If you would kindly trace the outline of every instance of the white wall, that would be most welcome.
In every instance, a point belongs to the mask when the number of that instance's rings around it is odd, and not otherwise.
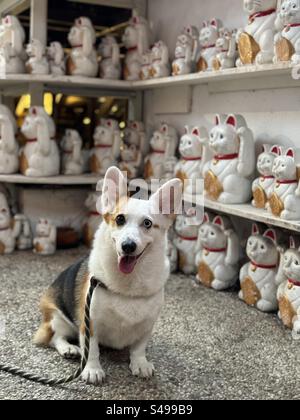
[[[253,130],[257,141],[290,145],[296,145],[300,148],[300,88],[249,91],[210,94],[206,86],[200,86],[193,89],[193,108],[191,114],[178,115],[173,114],[155,115],[152,108],[151,93],[146,94],[145,119],[149,126],[157,124],[162,120],[173,124],[183,133],[183,125],[204,125],[209,128],[213,122],[215,113],[240,113],[244,115],[249,125]],[[243,0],[148,0],[149,19],[153,22],[156,38],[163,40],[169,45],[172,57],[177,36],[185,25],[190,24],[201,26],[203,21],[215,17],[220,18],[225,26],[230,28],[241,27],[247,20],[242,7]]]

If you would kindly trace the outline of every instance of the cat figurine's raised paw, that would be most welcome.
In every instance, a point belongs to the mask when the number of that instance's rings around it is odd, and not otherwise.
[[[105,36],[102,40],[99,46],[98,50],[101,57],[100,68],[100,77],[104,79],[117,80],[121,79],[122,68],[121,63],[120,51],[120,47],[115,37],[111,36]]]
[[[198,268],[197,281],[207,287],[220,291],[225,290],[231,287],[237,282],[239,273],[238,264],[240,253],[240,248],[239,239],[233,228],[232,224],[228,218],[220,216],[216,216],[211,221],[209,214],[205,212],[204,221],[200,228],[197,247],[196,264]]]
[[[277,241],[277,235],[274,229],[268,229],[262,236],[257,225],[253,223],[252,234],[248,239],[246,251],[250,261],[241,268],[240,277],[241,290],[239,294],[240,299],[246,302],[249,306],[253,306],[263,312],[272,312],[278,310],[276,277],[279,263],[279,255]]]
[[[216,55],[213,61],[213,69],[217,71],[218,70],[233,68],[235,67],[237,56],[237,52],[236,33],[225,28],[221,28],[219,32],[219,37],[216,42]]]
[[[198,29],[194,26],[191,25],[184,28],[183,32],[178,36],[176,44],[175,53],[175,58],[172,64],[172,75],[174,76],[185,75],[194,72],[199,45],[199,33]]]
[[[78,131],[71,129],[67,129],[61,143],[62,157],[62,173],[65,175],[81,175],[84,171],[84,158],[82,153],[82,149],[83,141]]]

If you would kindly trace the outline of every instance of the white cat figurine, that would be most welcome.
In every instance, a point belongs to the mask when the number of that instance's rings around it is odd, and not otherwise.
[[[205,213],[203,224],[200,227],[197,246],[196,265],[198,268],[197,281],[209,288],[219,291],[225,290],[235,285],[239,276],[239,269],[238,264],[240,256],[240,248],[239,239],[236,233],[234,232],[233,227],[229,219],[225,217],[217,216],[211,221],[208,213]]]
[[[50,73],[54,76],[62,76],[66,74],[66,63],[64,50],[60,42],[52,42],[48,48],[47,49],[47,55],[49,63],[50,69]]]
[[[153,47],[152,48],[152,61],[150,73],[151,77],[155,79],[156,78],[161,78],[170,76],[170,68],[169,51],[167,45],[162,41],[158,41],[160,42],[155,43]]]
[[[273,174],[273,167],[276,157],[280,154],[280,150],[278,146],[272,146],[265,144],[267,145],[263,145],[263,152],[259,155],[257,163],[257,167],[260,177],[253,182],[252,189],[254,200],[253,198],[252,205],[255,207],[263,209],[267,208],[267,204],[273,192],[275,183],[275,178]]]
[[[196,182],[200,179],[202,179],[202,174],[204,166],[210,157],[209,149],[205,145],[205,139],[208,136],[207,131],[204,127],[195,127],[191,129],[187,126],[185,129],[185,133],[181,138],[179,147],[180,159],[175,168],[175,173],[177,178],[181,179],[184,185],[184,191],[188,194],[201,194],[203,191],[203,184]]]
[[[92,173],[97,174],[104,176],[106,172],[109,167],[115,165],[120,153],[121,135],[119,127],[118,121],[111,119],[102,119],[100,125],[96,127],[94,134],[94,147],[91,152],[90,163],[90,168]]]
[[[16,238],[19,236],[21,227],[21,217],[18,215],[13,219],[11,215],[10,209],[8,205],[7,200],[4,194],[0,192],[0,255],[13,253],[16,245]]]
[[[62,173],[65,175],[81,175],[84,171],[84,158],[82,153],[82,149],[83,141],[77,130],[67,129],[61,143],[62,157]]]
[[[292,330],[293,339],[300,340],[300,249],[296,247],[295,240],[291,236],[290,241],[290,248],[281,254],[281,260],[276,281],[279,286],[278,289],[277,295],[279,307],[279,317],[286,327]]]
[[[217,50],[216,43],[220,35],[219,31],[221,26],[222,26],[220,21],[216,19],[213,19],[209,22],[205,21],[203,24],[203,27],[200,32],[200,55],[198,61],[197,67],[199,72],[205,71],[209,71],[213,69],[213,64],[215,56],[216,58]]]
[[[5,74],[21,74],[26,72],[25,66],[26,54],[24,46],[25,38],[25,32],[20,22],[16,16],[5,16],[2,20],[0,27],[0,60]]]
[[[129,23],[129,24],[124,33],[123,42],[127,51],[125,59],[124,75],[124,79],[128,81],[136,81],[140,79],[141,70],[142,56],[149,50],[151,41],[151,33],[149,24],[145,18],[138,16],[133,16]]]
[[[169,181],[174,178],[175,170],[175,169],[178,164],[178,158],[175,156],[173,156],[166,159],[163,166],[163,175],[162,180],[165,182]]]
[[[40,219],[36,227],[36,232],[33,243],[34,249],[34,253],[44,256],[51,255],[55,253],[57,246],[57,229],[55,225],[49,220],[45,219]]]
[[[129,121],[125,130],[124,131],[124,139],[126,143],[132,145],[136,145],[141,151],[143,155],[146,155],[148,150],[147,137],[146,135],[144,123],[139,121]]]
[[[111,36],[107,36],[102,39],[98,50],[101,57],[100,68],[100,78],[112,80],[117,80],[121,79],[122,70],[120,52],[120,48],[118,43],[115,37]]]
[[[26,63],[26,68],[28,73],[34,75],[48,75],[50,72],[50,68],[48,60],[46,53],[46,48],[38,39],[33,39],[27,46],[26,51],[28,55],[29,59]]]
[[[219,32],[219,37],[216,42],[216,55],[213,60],[213,69],[217,71],[218,70],[233,68],[235,67],[237,56],[237,50],[236,35],[233,31],[229,31],[229,30],[225,28],[221,28]]]
[[[149,50],[141,56],[141,63],[140,80],[148,80],[151,78],[152,60],[152,52],[153,51]]]
[[[69,75],[91,77],[96,77],[98,73],[98,61],[97,52],[95,48],[96,36],[96,32],[90,19],[86,17],[79,17],[75,22],[68,35],[68,40],[72,48],[72,49],[67,61],[67,71]]]
[[[27,141],[25,147],[21,149],[20,160],[20,170],[23,175],[31,177],[55,176],[59,174],[60,168],[60,156],[58,146],[55,139],[56,129],[54,121],[46,112],[43,107],[31,107],[23,124],[21,130]]]
[[[184,75],[192,73],[195,69],[195,63],[198,51],[199,45],[199,32],[197,28],[193,26],[187,26],[182,33],[177,39],[175,53],[175,58],[172,64],[172,75],[175,76]]]
[[[285,152],[281,147],[280,149],[281,155],[276,158],[273,165],[273,174],[275,177],[275,184],[267,206],[268,210],[274,215],[286,220],[300,220],[300,190],[298,176],[298,168],[300,160],[299,151],[291,148]]]
[[[89,211],[87,220],[84,226],[84,243],[89,247],[91,247],[94,239],[95,234],[99,228],[99,227],[102,222],[103,218],[98,209],[97,208],[97,203],[101,197],[99,193],[92,192],[88,196],[85,202],[85,206]]]
[[[140,149],[136,144],[132,144],[125,140],[123,140],[121,148],[121,160],[119,164],[120,171],[126,172],[128,179],[134,179],[138,177],[140,173],[143,160],[143,156]]]
[[[205,193],[207,198],[225,204],[241,204],[250,201],[252,194],[251,187],[255,171],[255,146],[252,132],[247,126],[245,119],[241,116],[234,115],[224,116],[217,115],[216,120],[216,126],[211,130],[209,140],[209,146],[215,155],[213,160],[209,161],[204,167]]]
[[[248,16],[248,24],[244,29],[239,31],[237,37],[239,53],[240,58],[236,61],[238,67],[251,64],[259,64],[257,65],[272,63],[274,55],[274,37],[276,33],[275,22],[276,18],[277,0],[244,0],[244,9]]]
[[[178,137],[177,132],[175,128],[167,124],[162,123],[160,129],[155,131],[150,141],[151,150],[150,154],[146,157],[145,162],[144,177],[148,182],[153,178],[159,180],[163,177],[164,173],[164,165],[166,161],[170,158],[175,156],[176,151],[178,143]]]
[[[30,222],[27,218],[26,216],[22,215],[19,216],[21,226],[19,234],[16,240],[16,249],[23,251],[32,249],[33,245],[33,239],[31,227]]]
[[[278,310],[276,277],[278,269],[279,257],[276,232],[272,229],[268,229],[263,235],[260,235],[258,226],[254,223],[252,229],[252,234],[248,240],[246,252],[250,262],[244,265],[240,272],[240,276],[241,290],[239,294],[240,299],[245,301],[248,305],[253,306],[263,312],[272,312]]]
[[[177,249],[179,253],[179,268],[184,274],[189,275],[196,274],[197,270],[195,262],[197,250],[197,245],[199,228],[201,221],[197,216],[195,209],[191,208],[186,213],[182,215],[178,215],[175,224],[175,230],[176,234],[173,242]]]
[[[0,105],[0,174],[13,174],[18,172],[19,166],[19,146],[17,140],[16,141],[17,125],[15,119],[12,113],[9,108],[3,105]]]
[[[300,0],[284,0],[281,5],[276,22],[276,26],[279,31],[275,38],[275,52],[274,63],[291,61],[294,66],[300,64]]]

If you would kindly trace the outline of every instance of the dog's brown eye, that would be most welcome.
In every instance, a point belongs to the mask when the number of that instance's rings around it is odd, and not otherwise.
[[[126,223],[126,219],[124,215],[118,215],[116,219],[116,222],[117,226],[124,226]]]
[[[153,224],[151,220],[147,219],[145,219],[143,223],[144,226],[147,230],[151,229]]]

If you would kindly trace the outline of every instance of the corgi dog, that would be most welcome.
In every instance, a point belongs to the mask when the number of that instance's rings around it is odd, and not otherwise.
[[[69,342],[79,337],[82,347],[84,343],[84,308],[91,278],[100,279],[103,285],[94,291],[91,308],[91,331],[90,353],[82,378],[85,382],[97,385],[106,377],[100,362],[99,345],[119,350],[128,347],[130,351],[130,368],[133,375],[147,378],[153,375],[155,366],[146,359],[146,348],[156,322],[164,302],[164,288],[170,273],[170,263],[167,257],[168,239],[168,231],[174,220],[175,215],[182,206],[182,185],[180,180],[174,178],[162,187],[147,201],[127,197],[127,180],[118,168],[112,166],[107,172],[104,178],[101,209],[104,219],[97,232],[92,250],[88,259],[79,262],[62,273],[42,298],[41,306],[43,320],[35,338],[35,344],[53,347],[64,357],[71,358],[80,356],[80,349]]]

